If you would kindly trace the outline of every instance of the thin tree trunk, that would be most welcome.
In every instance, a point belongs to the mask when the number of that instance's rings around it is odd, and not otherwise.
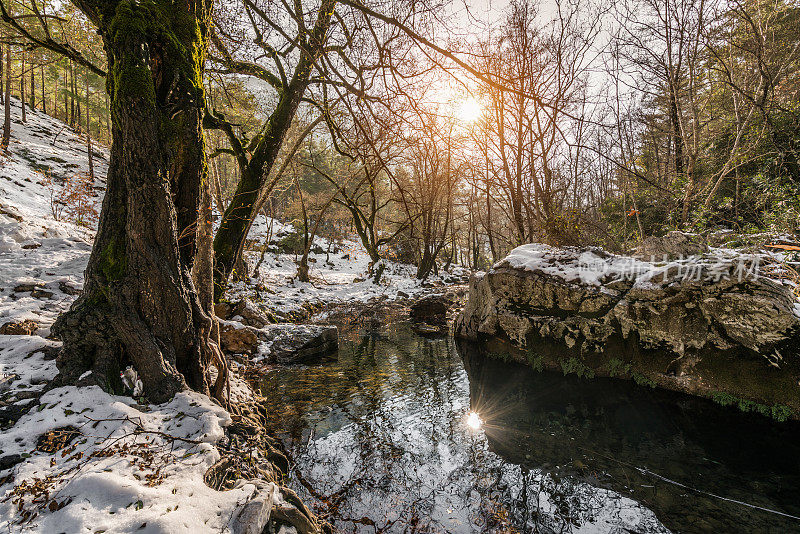
[[[86,114],[86,129],[87,151],[89,174],[90,178],[93,182],[95,178],[94,171],[94,166],[92,148],[92,143],[90,127],[90,123],[89,102],[90,96],[88,70],[85,77],[85,90],[86,100],[85,104]]]
[[[74,96],[76,92],[75,85],[75,77],[74,66],[71,60],[69,63],[69,88],[67,92],[69,93],[69,122],[70,126],[74,128],[76,124],[75,119],[75,101]]]
[[[682,215],[681,219],[682,225],[686,226],[688,220],[692,202],[696,186],[695,173],[696,155],[693,153],[689,155],[687,169],[687,182],[686,182],[682,208]]]
[[[5,102],[4,79],[3,81],[4,68],[3,55],[2,46],[0,46],[0,104]],[[6,45],[9,46],[11,45]]]
[[[68,93],[69,81],[68,77],[69,73],[66,67],[64,70],[64,81],[63,85],[64,97],[64,122],[68,122],[70,120],[69,105],[69,97]]]
[[[20,83],[20,98],[21,116],[21,120],[24,124],[27,121],[25,105],[25,54],[23,49],[21,56],[21,60]]]
[[[31,61],[30,68],[30,106],[32,111],[35,110],[36,95],[35,88],[35,69],[33,64]]]
[[[492,262],[497,262],[497,252],[494,239],[491,208],[491,197],[489,191],[489,185],[487,181],[486,198],[486,226],[488,239],[492,256]]]
[[[301,282],[310,282],[308,259],[310,251],[313,245],[313,241],[317,233],[319,225],[321,222],[325,213],[332,204],[339,192],[335,191],[327,200],[323,206],[316,212],[317,217],[309,233],[305,207],[302,200],[302,194],[298,184],[298,192],[301,196],[301,203],[303,210],[306,232],[306,239],[303,254],[299,263],[297,272],[298,278]],[[380,277],[378,276],[376,283]]]
[[[41,100],[42,112],[47,113],[46,85],[45,76],[44,65],[40,66],[41,90]]]
[[[217,162],[217,158],[212,159],[210,167],[213,180],[213,185],[212,192],[217,205],[217,209],[220,214],[224,212],[225,209],[222,191],[219,176],[219,166]]]
[[[11,73],[11,46],[7,44],[6,49],[5,78],[4,118],[2,142],[2,148],[7,154],[10,141],[10,137],[11,123],[10,118],[11,114],[10,103]]]
[[[672,133],[675,146],[674,163],[676,178],[680,178],[684,176],[684,141],[682,133],[682,129],[678,107],[676,90],[674,84],[670,84],[670,118],[672,125]]]

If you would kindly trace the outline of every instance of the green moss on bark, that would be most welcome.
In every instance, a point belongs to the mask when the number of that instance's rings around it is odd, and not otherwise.
[[[127,262],[125,254],[125,246],[120,244],[112,240],[101,252],[100,258],[99,267],[105,278],[107,283],[120,280],[124,275]]]

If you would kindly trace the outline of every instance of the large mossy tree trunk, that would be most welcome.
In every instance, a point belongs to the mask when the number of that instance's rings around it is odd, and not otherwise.
[[[55,322],[52,331],[64,341],[57,364],[64,383],[76,381],[87,371],[93,371],[87,379],[115,392],[120,389],[120,371],[133,364],[143,382],[145,395],[153,402],[163,402],[185,387],[209,393],[209,366],[219,353],[212,339],[210,240],[208,233],[208,186],[202,120],[204,107],[203,78],[206,33],[210,18],[210,3],[191,0],[75,0],[102,35],[108,62],[107,90],[111,98],[112,143],[107,185],[97,235],[87,268],[83,295]]]

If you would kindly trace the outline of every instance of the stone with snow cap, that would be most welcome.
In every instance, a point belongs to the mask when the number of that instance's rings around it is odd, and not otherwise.
[[[764,257],[722,250],[673,261],[654,263],[631,257],[615,255],[596,248],[560,248],[531,244],[518,247],[486,273],[472,277],[467,304],[455,321],[454,334],[471,340],[501,338],[524,350],[536,350],[541,343],[556,343],[572,353],[562,358],[576,357],[601,375],[607,362],[587,355],[601,353],[613,345],[613,357],[631,360],[633,373],[639,364],[654,381],[669,388],[668,376],[678,377],[681,391],[711,393],[725,391],[766,404],[790,404],[800,414],[800,320],[798,304],[790,284],[761,275],[759,266]],[[715,382],[715,376],[727,375],[730,383]],[[664,363],[652,355],[664,353]]]

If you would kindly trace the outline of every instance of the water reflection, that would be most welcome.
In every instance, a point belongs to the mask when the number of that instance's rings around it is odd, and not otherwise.
[[[743,525],[753,525],[746,530],[783,531],[800,525],[767,513],[698,495],[636,470],[643,467],[684,483],[688,481],[732,497],[794,513],[798,499],[797,434],[773,436],[768,425],[754,426],[764,433],[752,446],[739,443],[737,427],[722,429],[742,418],[718,417],[725,410],[683,399],[679,402],[611,381],[577,381],[479,357],[470,347],[462,347],[463,360],[450,339],[429,340],[415,335],[406,323],[397,323],[384,335],[369,334],[342,344],[337,362],[315,366],[284,368],[271,373],[262,384],[274,425],[297,466],[289,483],[343,532],[368,532],[666,532],[667,526],[678,531],[735,530]],[[756,447],[762,456],[750,458]]]
[[[471,405],[484,419],[483,428],[491,450],[511,462],[590,482],[593,486],[606,487],[634,499],[654,511],[666,526],[680,532],[781,532],[800,531],[800,521],[761,508],[800,517],[800,429],[797,424],[776,424],[753,414],[743,414],[700,399],[635,386],[629,382],[607,379],[586,380],[549,373],[538,373],[522,367],[483,358],[473,346],[461,346],[470,380]]]
[[[479,430],[482,426],[483,422],[481,418],[476,411],[470,411],[466,417],[466,422],[467,426],[473,430]]]

